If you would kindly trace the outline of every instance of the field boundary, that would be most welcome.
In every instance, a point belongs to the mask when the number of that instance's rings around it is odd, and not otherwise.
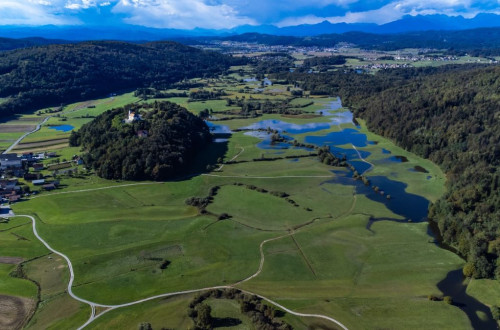
[[[78,330],[83,329],[89,325],[98,318],[110,311],[120,308],[136,305],[145,302],[157,299],[185,294],[194,293],[217,289],[225,289],[234,288],[235,285],[249,280],[259,275],[262,270],[264,264],[265,258],[263,251],[263,245],[267,242],[291,235],[292,233],[275,238],[263,241],[260,245],[261,259],[259,268],[256,273],[244,280],[232,285],[226,286],[217,286],[162,294],[149,297],[123,304],[113,305],[107,305],[94,302],[81,298],[73,293],[72,288],[75,276],[72,264],[69,257],[51,247],[39,234],[36,228],[36,219],[30,215],[17,215],[17,217],[25,217],[31,219],[33,232],[36,238],[48,249],[52,252],[62,257],[67,262],[70,275],[70,279],[67,286],[68,294],[74,299],[90,306],[91,308],[91,314],[89,318]],[[321,318],[332,322],[339,326],[345,330],[349,329],[336,319],[324,315],[316,314],[307,314],[295,312],[266,297],[247,291],[239,289],[243,292],[250,294],[255,295],[295,316]],[[96,312],[96,307],[108,308],[99,314],[96,313]]]

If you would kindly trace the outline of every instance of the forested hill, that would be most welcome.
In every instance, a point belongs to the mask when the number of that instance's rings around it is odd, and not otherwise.
[[[0,38],[0,51],[14,50],[14,49],[31,47],[38,46],[54,44],[59,44],[70,43],[70,42],[62,40],[51,39],[39,38],[35,37],[31,38],[13,39],[9,38]]]
[[[500,267],[496,266],[500,251],[500,104],[500,66],[469,70],[446,72],[410,81],[406,84],[377,93],[358,103],[356,115],[367,120],[370,130],[395,140],[402,146],[441,165],[448,175],[448,188],[446,194],[430,208],[429,216],[431,220],[437,222],[445,242],[454,246],[469,260],[464,271],[468,276],[483,277],[500,276]]]
[[[500,277],[500,267],[497,263],[500,253],[500,66],[446,66],[437,68],[402,69],[381,71],[375,75],[340,72],[314,75],[301,73],[282,73],[279,78],[295,83],[315,94],[340,95],[344,103],[352,108],[356,116],[365,119],[370,130],[391,139],[404,148],[429,159],[440,165],[447,174],[447,193],[430,208],[429,218],[437,223],[445,242],[454,246],[468,261],[464,271],[467,275],[477,277]]]
[[[211,135],[208,127],[203,120],[191,113],[181,106],[168,102],[157,102],[143,105],[133,104],[106,112],[98,116],[91,122],[84,125],[77,132],[73,131],[70,137],[70,146],[81,146],[86,152],[84,156],[85,163],[94,169],[99,176],[108,179],[142,180],[146,179],[157,180],[165,180],[184,174],[194,156],[211,140]],[[136,115],[136,120],[125,122],[129,115],[129,111],[133,111]]]
[[[0,117],[8,114],[92,98],[127,89],[152,86],[162,87],[185,78],[211,76],[221,73],[238,60],[215,52],[204,51],[172,42],[159,42],[140,45],[122,42],[86,42],[77,44],[51,45],[17,50],[0,53],[0,98],[10,98],[8,102],[0,104]]]

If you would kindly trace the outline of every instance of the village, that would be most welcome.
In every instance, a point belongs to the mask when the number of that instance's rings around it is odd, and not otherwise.
[[[61,175],[72,175],[78,168],[73,169],[73,165],[79,165],[83,164],[82,159],[76,155],[70,160],[59,161],[58,155],[54,152],[46,152],[38,153],[28,152],[20,155],[14,153],[0,154],[0,198],[2,204],[9,204],[17,202],[28,196],[35,195],[43,191],[51,191],[57,189],[61,183],[57,178]]]

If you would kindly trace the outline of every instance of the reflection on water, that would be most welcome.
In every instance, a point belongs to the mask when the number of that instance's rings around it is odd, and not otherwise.
[[[426,221],[427,212],[429,201],[424,197],[406,192],[407,184],[397,181],[392,180],[384,176],[373,176],[369,177],[372,185],[367,187],[361,180],[354,180],[351,173],[346,171],[336,171],[331,171],[336,174],[335,178],[325,182],[322,184],[338,184],[354,186],[357,194],[362,194],[371,200],[382,203],[394,213],[401,216],[405,219],[415,222]],[[378,192],[374,190],[371,186],[375,186],[379,188]],[[388,194],[391,198],[387,199]]]
[[[311,132],[315,132],[320,130],[329,129],[331,124],[327,123],[315,123],[299,124],[295,124],[289,123],[274,119],[264,120],[242,128],[242,129],[253,130],[265,129],[270,128],[276,130],[280,132],[285,131],[291,134],[301,134]]]
[[[326,145],[338,145],[351,144],[357,147],[367,147],[367,138],[365,134],[359,132],[358,130],[350,128],[342,130],[338,132],[331,132],[326,135],[322,136],[307,136],[305,140],[306,143],[311,143],[319,146]]]
[[[320,184],[322,189],[330,194],[334,184],[354,186],[357,194],[361,194],[376,202],[383,203],[386,207],[401,218],[379,218],[371,217],[366,229],[371,230],[371,224],[377,221],[414,222],[426,221],[429,202],[425,197],[406,192],[407,184],[393,180],[386,176],[372,176],[368,177],[371,182],[370,186],[366,186],[363,182],[352,178],[352,172],[345,170],[333,170],[335,177]],[[340,99],[329,103],[329,107],[317,112],[332,119],[330,123],[312,123],[300,125],[292,124],[277,120],[265,120],[244,128],[256,131],[244,133],[264,139],[257,146],[263,149],[278,149],[291,147],[286,143],[278,143],[271,146],[269,133],[255,130],[270,128],[281,132],[285,131],[289,134],[299,134],[318,131],[329,128],[331,124],[342,124],[353,123],[352,113],[348,111],[337,112],[342,106]],[[367,171],[371,165],[361,160],[370,156],[370,152],[348,148],[342,148],[338,146],[351,144],[357,147],[365,147],[369,144],[377,144],[373,141],[368,141],[366,135],[355,129],[349,128],[321,136],[306,136],[305,143],[319,146],[328,145],[332,153],[339,158],[345,158],[355,169],[360,174]],[[438,288],[447,296],[451,296],[455,306],[460,308],[466,313],[475,329],[497,329],[496,323],[493,319],[489,308],[475,299],[466,294],[466,287],[463,283],[461,270],[456,270],[448,273],[447,277],[438,283]],[[376,161],[376,165],[381,165],[393,162],[403,163],[409,160],[403,156],[392,156],[385,159]],[[416,166],[411,170],[424,173],[428,172],[424,167]],[[398,178],[398,172],[390,172],[389,177]],[[389,150],[381,148],[381,154],[392,154]],[[482,313],[488,320],[481,320],[477,314]],[[294,138],[286,136],[287,141]],[[299,159],[290,159],[291,163]],[[430,180],[432,176],[425,177]]]
[[[209,128],[211,133],[216,134],[231,134],[232,132],[228,126],[224,125],[215,124],[209,121],[205,121],[205,122]]]
[[[446,278],[437,284],[437,286],[444,296],[449,296],[453,299],[453,304],[465,312],[469,319],[473,328],[475,329],[488,330],[494,330],[498,329],[497,323],[493,319],[490,308],[477,300],[466,293],[467,286],[463,282],[464,278],[463,277],[462,269],[451,271],[447,274]],[[485,315],[486,319],[484,320],[479,317],[479,313]]]

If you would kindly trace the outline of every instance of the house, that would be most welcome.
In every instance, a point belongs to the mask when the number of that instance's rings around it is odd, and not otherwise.
[[[22,197],[19,195],[9,195],[8,198],[9,202],[15,202],[20,201],[18,200]]]
[[[74,155],[72,159],[77,165],[81,165],[83,164],[83,160],[80,156],[76,155]]]
[[[137,134],[138,137],[143,138],[147,137],[148,135],[148,131],[144,130],[138,130],[136,134]]]
[[[43,185],[43,189],[49,191],[56,189],[56,186],[52,183],[48,183],[50,184],[45,184]]]
[[[0,188],[3,189],[13,189],[17,186],[18,182],[18,180],[16,179],[6,180],[8,179],[3,179],[1,180],[0,181]]]
[[[140,116],[137,112],[133,110],[129,110],[128,114],[128,118],[124,121],[127,123],[130,123],[134,121],[140,120]]]
[[[22,154],[21,159],[24,160],[30,161],[33,160],[34,154],[31,152],[26,152]]]
[[[33,169],[36,171],[40,171],[44,169],[45,168],[44,164],[40,163],[36,163],[34,164],[33,165]]]
[[[31,182],[35,185],[42,185],[46,182],[45,181],[44,179],[37,179],[39,180],[34,180]]]
[[[17,154],[3,154],[1,155],[0,156],[0,169],[3,170],[12,169],[10,170],[17,169],[21,169],[22,167],[22,161],[21,157],[18,157]]]
[[[28,181],[30,181],[38,179],[38,175],[33,173],[25,173],[24,175],[24,179]]]

